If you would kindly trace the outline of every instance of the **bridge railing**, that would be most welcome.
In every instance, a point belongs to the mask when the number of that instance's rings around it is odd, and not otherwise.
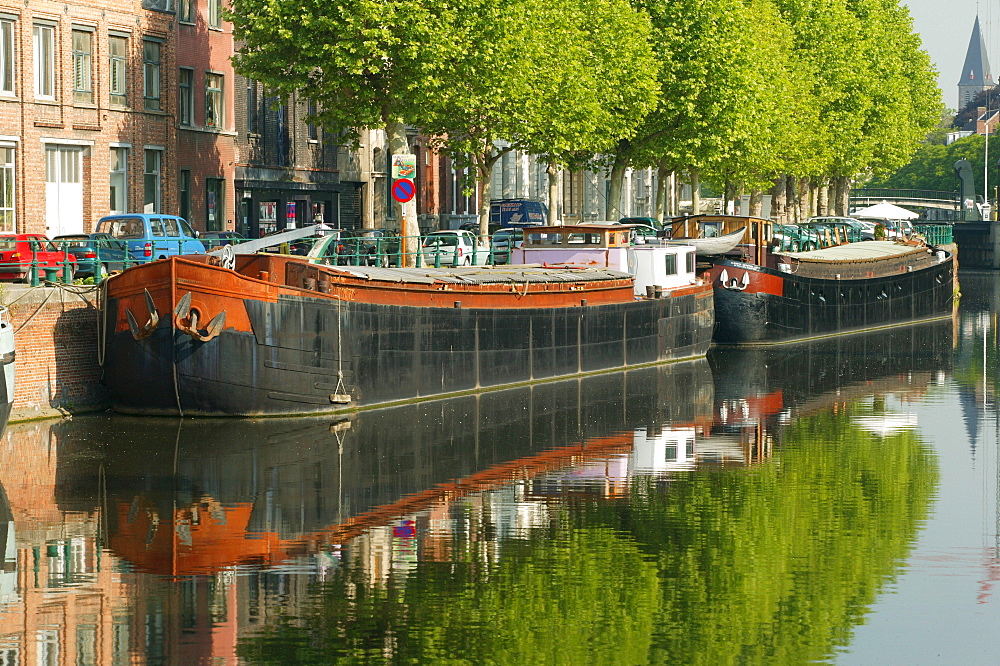
[[[937,202],[958,202],[960,193],[952,191],[942,191],[911,189],[874,188],[857,188],[850,191],[850,200],[898,200]]]

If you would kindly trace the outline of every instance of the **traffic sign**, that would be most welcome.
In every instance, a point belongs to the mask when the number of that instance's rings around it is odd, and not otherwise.
[[[392,156],[391,177],[394,179],[412,179],[416,176],[416,154],[397,154]]]
[[[392,186],[392,195],[395,200],[401,203],[404,203],[412,200],[415,194],[415,186],[413,180],[402,178],[395,181]]]

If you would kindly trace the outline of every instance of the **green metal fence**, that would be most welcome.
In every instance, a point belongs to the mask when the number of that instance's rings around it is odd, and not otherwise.
[[[928,244],[935,245],[947,245],[953,243],[953,226],[950,224],[922,224],[918,225],[914,225],[915,232],[923,236]]]

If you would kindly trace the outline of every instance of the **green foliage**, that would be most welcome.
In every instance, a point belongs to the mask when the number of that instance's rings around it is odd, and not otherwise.
[[[954,164],[961,159],[967,159],[971,164],[977,193],[983,193],[985,142],[984,136],[974,135],[956,141],[949,145],[931,144],[922,144],[910,161],[889,177],[871,182],[868,186],[875,187],[948,191],[958,191],[959,183],[954,171]],[[990,181],[994,187],[1000,180],[996,165],[1000,155],[1000,141],[995,135],[990,137]]]

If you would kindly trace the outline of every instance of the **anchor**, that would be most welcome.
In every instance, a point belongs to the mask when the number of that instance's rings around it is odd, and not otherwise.
[[[723,269],[719,277],[721,286],[729,290],[744,291],[749,284],[750,280],[748,272],[746,270],[740,279],[735,278],[730,279],[727,270]]]
[[[131,334],[136,341],[149,337],[154,332],[158,325],[159,321],[159,316],[152,298],[147,289],[144,289],[145,298],[147,310],[149,314],[149,318],[146,324],[140,328],[130,310],[126,310],[126,314]]]
[[[198,328],[198,311],[191,308],[191,292],[187,292],[180,300],[174,310],[174,321],[176,328],[185,333],[196,340],[207,342],[215,338],[221,333],[226,321],[226,311],[224,310],[214,317],[208,324],[203,334]]]

